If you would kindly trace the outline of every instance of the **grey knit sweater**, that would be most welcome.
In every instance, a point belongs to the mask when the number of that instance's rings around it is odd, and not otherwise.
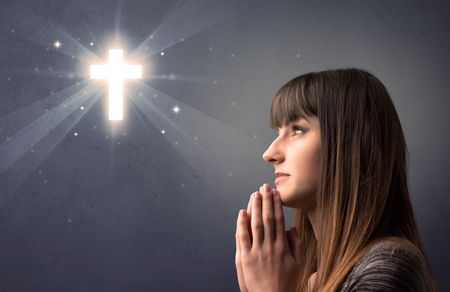
[[[394,247],[393,242],[389,240],[384,240],[373,246],[357,263],[344,280],[340,287],[340,292],[355,291],[423,291],[427,292],[425,286],[426,266],[422,256],[416,251],[405,245]]]

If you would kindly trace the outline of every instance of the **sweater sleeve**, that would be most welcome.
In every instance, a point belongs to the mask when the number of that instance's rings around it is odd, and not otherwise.
[[[425,284],[425,264],[420,254],[414,250],[408,247],[394,247],[386,243],[374,247],[361,259],[350,274],[341,291],[426,291]]]

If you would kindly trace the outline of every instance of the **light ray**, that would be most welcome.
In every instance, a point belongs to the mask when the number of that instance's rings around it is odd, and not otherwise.
[[[0,72],[10,73],[17,74],[30,74],[40,76],[47,76],[53,78],[58,78],[77,79],[86,78],[85,74],[82,74],[77,72],[71,71],[72,72],[67,71],[47,70],[24,69],[12,68],[0,68]]]
[[[179,42],[185,40],[234,16],[248,8],[251,0],[233,0],[229,1],[215,0],[190,0],[180,5],[168,15],[162,24],[130,54],[130,58],[138,60],[151,56],[170,47]]]
[[[86,21],[83,22],[83,23],[86,28],[86,29],[91,37],[93,42],[94,42],[96,48],[97,47],[99,50],[100,51],[104,51],[103,47],[102,47],[98,41],[98,40],[88,25]]]
[[[100,61],[101,59],[81,44],[59,25],[54,24],[50,20],[46,19],[33,10],[28,6],[17,2],[10,6],[2,7],[2,9],[9,9],[11,17],[8,20],[8,25],[13,26],[15,30],[15,33],[32,42],[41,45],[46,48],[57,51],[70,57],[73,57],[85,63]],[[55,41],[59,41],[61,45],[58,49],[53,46]],[[17,13],[18,10],[22,13]]]
[[[120,33],[121,15],[122,13],[122,2],[121,0],[117,0],[116,3],[115,15],[114,20],[114,28],[116,36],[118,36]],[[117,42],[117,39],[116,40]]]
[[[143,76],[143,79],[148,79],[146,80],[154,79],[171,81],[184,82],[202,83],[206,83],[211,84],[214,80],[207,78],[203,77],[199,77],[185,76],[171,73],[169,74],[150,74],[146,76]]]
[[[49,121],[55,125],[50,133],[50,131],[39,141],[37,145],[34,145],[33,152],[29,151],[26,153],[6,171],[0,174],[0,208],[3,207],[3,202],[9,198],[21,185],[29,176],[46,158],[68,133],[73,128],[100,97],[100,91],[93,96],[89,96],[85,102],[86,111],[72,111],[69,115],[65,114],[57,114],[57,108],[52,115],[55,121]],[[78,97],[78,99],[72,102],[73,106],[83,98]],[[46,119],[47,121],[51,120],[50,115]],[[44,131],[40,130],[42,135]]]
[[[47,135],[72,113],[77,110],[92,98],[94,93],[99,90],[99,87],[94,85],[90,85],[85,89],[77,92],[73,94],[66,100],[49,110],[29,124],[18,131],[8,139],[0,142],[0,175],[11,166],[27,152],[31,150],[41,139]],[[13,123],[11,117],[8,122]]]
[[[233,184],[239,185],[253,183],[257,187],[259,182],[255,176],[249,176],[248,169],[262,169],[265,165],[261,158],[265,147],[261,142],[192,107],[187,105],[180,101],[139,81],[139,85],[134,86],[135,93],[129,95],[131,100],[148,120],[164,133],[160,132],[162,137],[168,141],[174,148],[210,187],[215,188],[221,186],[225,189],[233,189],[226,185],[227,181],[224,177],[233,177]],[[172,108],[176,104],[182,109],[178,114],[174,114]]]
[[[14,133],[18,131],[42,115],[46,113],[46,110],[57,106],[58,104],[63,103],[64,108],[64,101],[69,99],[69,97],[86,88],[88,81],[81,82],[78,82],[62,90],[49,95],[26,106],[20,108],[0,118],[0,123],[2,130],[0,134],[0,144],[7,139],[6,138],[14,135]]]

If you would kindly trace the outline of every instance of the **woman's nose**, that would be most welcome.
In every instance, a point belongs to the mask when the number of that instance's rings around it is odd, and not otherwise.
[[[274,163],[278,162],[279,163],[283,158],[282,152],[277,148],[274,142],[276,141],[274,141],[263,154],[262,156],[263,160],[264,160],[269,163]]]

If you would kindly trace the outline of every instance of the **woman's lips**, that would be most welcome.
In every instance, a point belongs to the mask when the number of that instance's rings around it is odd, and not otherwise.
[[[285,179],[289,178],[289,175],[280,175],[282,176],[277,176],[274,181],[275,183],[276,184],[280,182],[285,180]]]

